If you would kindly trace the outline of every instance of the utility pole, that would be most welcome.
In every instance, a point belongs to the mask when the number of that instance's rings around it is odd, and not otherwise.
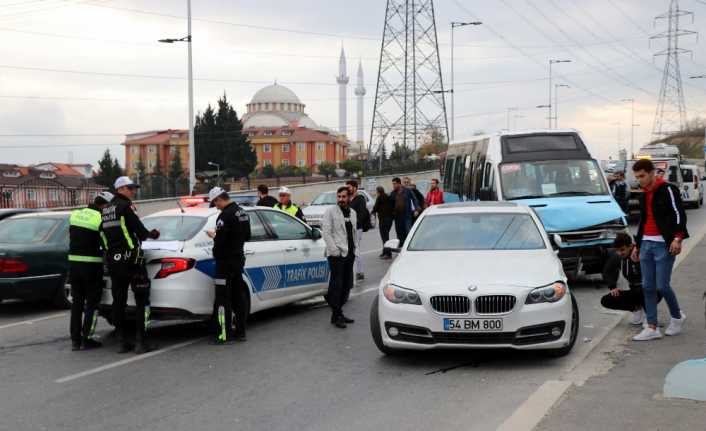
[[[572,62],[572,60],[550,59],[549,62],[549,79],[548,77],[549,85],[549,92],[548,105],[546,105],[548,112],[549,129],[552,129],[552,121],[553,117],[552,112],[552,65],[560,63],[567,63]]]
[[[509,132],[510,128],[511,116],[511,112],[516,112],[518,109],[518,107],[511,107],[507,108],[507,129]]]
[[[706,121],[704,124],[704,142],[703,146],[704,156],[706,160]],[[704,75],[691,76],[690,79],[706,79],[706,74],[702,74]],[[704,166],[706,167],[706,161]]]
[[[631,130],[630,153],[630,159],[634,158],[634,129],[636,126],[634,118],[635,110],[635,102],[634,98],[629,98],[627,99],[622,99],[623,102],[630,102],[631,104]]]

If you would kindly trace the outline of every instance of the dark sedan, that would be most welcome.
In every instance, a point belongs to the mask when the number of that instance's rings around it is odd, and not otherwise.
[[[16,215],[0,221],[0,300],[8,299],[37,300],[50,300],[57,306],[63,308],[70,306],[70,297],[67,280],[68,266],[68,224],[69,212],[41,212],[36,213]]]

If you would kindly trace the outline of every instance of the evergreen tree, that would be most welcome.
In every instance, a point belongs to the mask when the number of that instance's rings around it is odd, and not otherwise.
[[[326,177],[326,181],[330,181],[329,180],[332,175],[335,175],[336,165],[332,163],[328,162],[323,162],[318,165],[318,170],[319,174],[323,175]]]
[[[174,157],[171,162],[168,174],[169,183],[174,195],[175,196],[179,194],[179,184],[184,175],[184,171],[182,165],[181,153],[178,148]]]
[[[107,188],[112,188],[115,180],[119,177],[123,175],[123,171],[117,159],[112,157],[109,149],[106,150],[98,163],[98,172],[95,178],[95,182]]]
[[[253,170],[257,163],[256,153],[247,140],[247,136],[242,133],[242,123],[239,119],[235,110],[229,102],[225,94],[218,101],[217,112],[209,105],[202,115],[197,115],[195,128],[196,164],[196,169],[202,171],[209,170],[208,161],[216,162],[221,164],[224,175],[239,178],[249,175]]]

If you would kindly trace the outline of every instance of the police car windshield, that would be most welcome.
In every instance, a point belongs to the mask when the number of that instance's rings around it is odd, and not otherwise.
[[[335,192],[327,192],[319,195],[312,201],[311,205],[337,205],[336,199],[337,199]]]
[[[541,161],[510,163],[502,164],[500,170],[503,195],[506,200],[567,196],[607,195],[608,191],[604,182],[602,174],[595,160],[550,160],[548,161]]]
[[[159,241],[185,241],[194,237],[203,227],[207,221],[206,217],[189,216],[179,215],[161,216],[150,217],[143,219],[143,223],[148,230],[157,229],[160,231]]]
[[[542,237],[533,219],[528,214],[486,213],[464,214],[441,214],[424,217],[410,242],[408,249],[409,251],[475,250],[533,250],[546,248]]]

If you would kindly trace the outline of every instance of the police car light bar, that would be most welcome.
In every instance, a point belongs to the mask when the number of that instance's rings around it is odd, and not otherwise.
[[[197,206],[202,204],[207,203],[207,197],[205,196],[185,196],[180,199],[180,202],[185,206],[190,207]]]

